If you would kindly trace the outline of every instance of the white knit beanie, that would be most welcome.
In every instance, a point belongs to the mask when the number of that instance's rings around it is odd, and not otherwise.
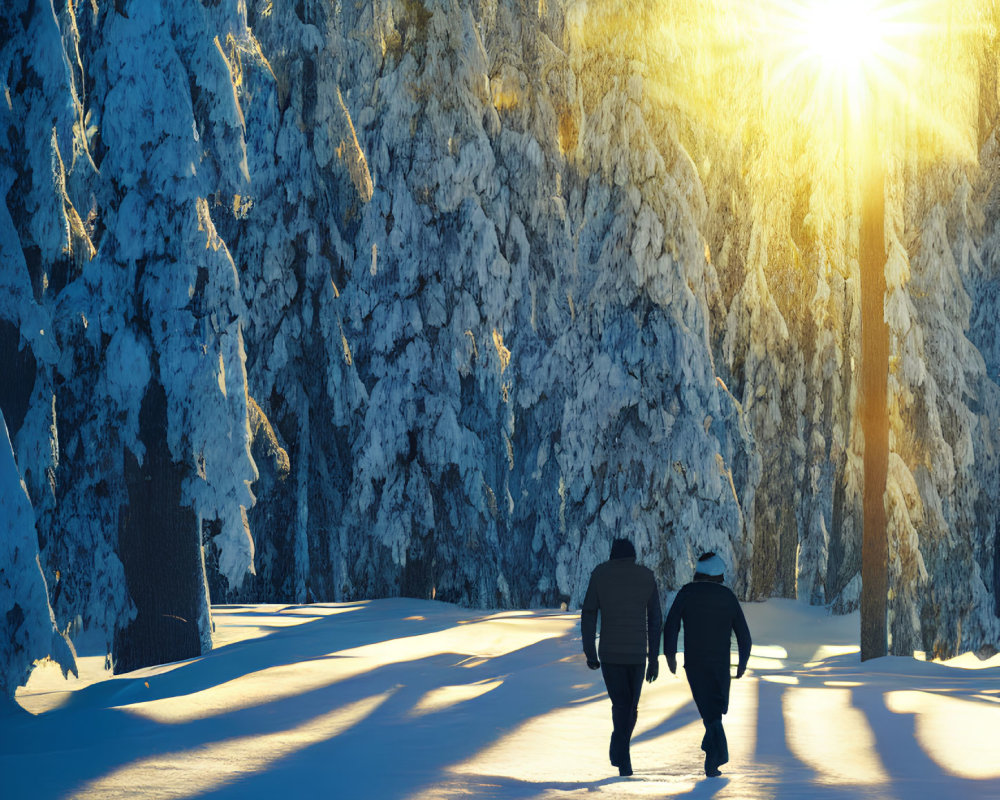
[[[696,566],[696,574],[699,574],[711,577],[720,577],[724,575],[725,569],[724,563],[720,557],[714,553],[705,553],[699,560]]]

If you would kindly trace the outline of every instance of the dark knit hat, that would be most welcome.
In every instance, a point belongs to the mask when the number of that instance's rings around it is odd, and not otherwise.
[[[710,551],[703,554],[696,565],[695,580],[704,580],[716,582],[722,582],[724,578],[725,565],[721,558],[713,552]]]
[[[623,558],[630,557],[634,558],[637,554],[633,545],[628,539],[620,538],[616,538],[612,544],[610,554],[611,559]]]

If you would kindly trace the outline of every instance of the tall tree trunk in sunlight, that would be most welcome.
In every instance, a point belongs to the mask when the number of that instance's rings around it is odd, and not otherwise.
[[[860,283],[862,309],[861,338],[860,415],[865,444],[863,460],[864,472],[863,505],[861,618],[861,660],[887,655],[887,611],[888,567],[887,524],[884,500],[888,462],[888,429],[887,392],[889,335],[884,310],[886,288],[885,269],[886,257],[884,231],[884,171],[876,126],[869,123],[862,158],[862,212],[859,243]]]

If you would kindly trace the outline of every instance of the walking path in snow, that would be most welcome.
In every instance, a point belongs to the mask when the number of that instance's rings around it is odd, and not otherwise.
[[[634,777],[621,779],[607,761],[611,709],[599,673],[587,670],[581,651],[578,614],[546,611],[476,612],[440,603],[395,599],[354,603],[301,606],[216,606],[216,648],[209,656],[109,678],[101,658],[81,658],[81,678],[64,682],[56,667],[43,664],[17,698],[30,714],[0,717],[0,795],[6,800],[56,798],[165,800],[169,798],[325,798],[371,800],[671,798],[950,800],[1000,798],[1000,656],[983,663],[968,655],[944,664],[901,658],[858,661],[858,616],[832,617],[825,610],[779,600],[744,605],[755,643],[747,677],[733,683],[730,714],[724,719],[732,756],[720,779],[703,777],[700,721],[684,680],[670,675],[661,659],[661,679],[644,687],[632,753]]]

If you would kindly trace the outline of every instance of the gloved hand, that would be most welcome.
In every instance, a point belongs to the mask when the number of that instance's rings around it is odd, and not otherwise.
[[[592,670],[596,670],[600,668],[601,664],[598,660],[592,660],[588,658],[587,662],[587,666]]]
[[[737,679],[742,678],[746,670],[746,665],[742,665],[738,667],[735,677]]]
[[[677,665],[676,658],[667,657],[667,662],[669,670],[672,674],[676,674]]]
[[[648,663],[646,674],[646,682],[651,683],[657,680],[659,672],[658,659],[651,659]]]

